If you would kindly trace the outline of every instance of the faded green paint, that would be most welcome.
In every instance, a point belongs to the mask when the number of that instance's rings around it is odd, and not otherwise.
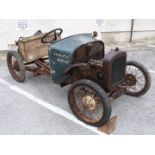
[[[64,73],[67,67],[71,65],[71,61],[73,53],[75,49],[82,45],[90,42],[96,40],[91,34],[77,34],[79,35],[74,35],[63,39],[54,43],[49,49],[49,60],[52,71],[52,78],[55,83],[60,83],[66,80],[67,78],[67,77]]]

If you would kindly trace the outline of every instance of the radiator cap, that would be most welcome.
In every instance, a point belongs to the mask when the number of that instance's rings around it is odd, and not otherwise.
[[[119,50],[118,46],[117,48],[116,46],[115,51],[118,52]]]

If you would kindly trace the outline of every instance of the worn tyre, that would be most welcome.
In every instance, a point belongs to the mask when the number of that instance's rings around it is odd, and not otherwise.
[[[22,57],[21,57],[19,53],[15,51],[9,51],[7,55],[7,63],[9,71],[13,79],[14,79],[19,82],[24,82],[26,78],[26,73],[25,68]]]
[[[70,87],[68,94],[68,102],[70,106],[72,111],[78,119],[79,119],[87,124],[99,127],[106,123],[109,119],[111,115],[111,104],[109,103],[107,94],[105,92],[99,85],[92,81],[84,79],[81,80],[76,82]]]
[[[127,90],[126,94],[132,96],[138,97],[143,95],[147,93],[150,87],[151,83],[151,77],[149,73],[149,72],[146,67],[144,67],[141,63],[134,61],[128,61],[126,65],[126,72],[125,81],[127,86]]]

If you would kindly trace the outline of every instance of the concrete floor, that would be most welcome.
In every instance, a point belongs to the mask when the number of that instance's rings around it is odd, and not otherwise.
[[[14,92],[5,85],[0,82],[0,99],[1,97],[0,106],[0,134],[97,134],[92,131],[88,129],[83,127],[78,124],[58,115],[53,112],[22,96],[15,92]],[[121,97],[116,100],[112,101],[112,116],[117,114],[117,125],[115,131],[112,133],[116,135],[129,134],[155,134],[155,74],[151,72],[152,82],[150,91],[145,95],[139,98],[131,97],[125,95]],[[5,61],[0,61],[0,78],[6,81],[12,85],[14,85],[39,98],[47,102],[72,114],[67,102],[67,98],[68,86],[64,88],[61,88],[57,85],[53,84],[51,78],[42,76],[34,77],[30,74],[28,74],[27,79],[24,83],[18,83],[13,80],[10,75],[7,68]],[[155,71],[155,47],[145,46],[141,47],[128,48],[128,59],[132,60],[136,60],[143,63],[148,69]]]

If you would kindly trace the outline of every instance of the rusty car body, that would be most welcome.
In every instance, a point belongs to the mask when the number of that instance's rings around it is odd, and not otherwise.
[[[79,119],[88,124],[95,126],[101,126],[107,122],[111,115],[111,105],[109,102],[109,98],[115,99],[124,94],[132,96],[140,96],[146,93],[150,89],[151,79],[148,70],[140,63],[133,61],[127,61],[127,53],[117,48],[110,50],[106,55],[105,52],[104,41],[96,39],[96,33],[77,34],[61,39],[62,29],[58,28],[44,34],[41,34],[27,38],[21,38],[15,43],[18,47],[18,51],[9,51],[7,58],[8,67],[11,74],[14,79],[20,82],[24,82],[26,75],[26,70],[34,73],[34,75],[42,75],[51,76],[54,83],[58,84],[62,87],[71,84],[68,94],[68,102],[73,112]]]

